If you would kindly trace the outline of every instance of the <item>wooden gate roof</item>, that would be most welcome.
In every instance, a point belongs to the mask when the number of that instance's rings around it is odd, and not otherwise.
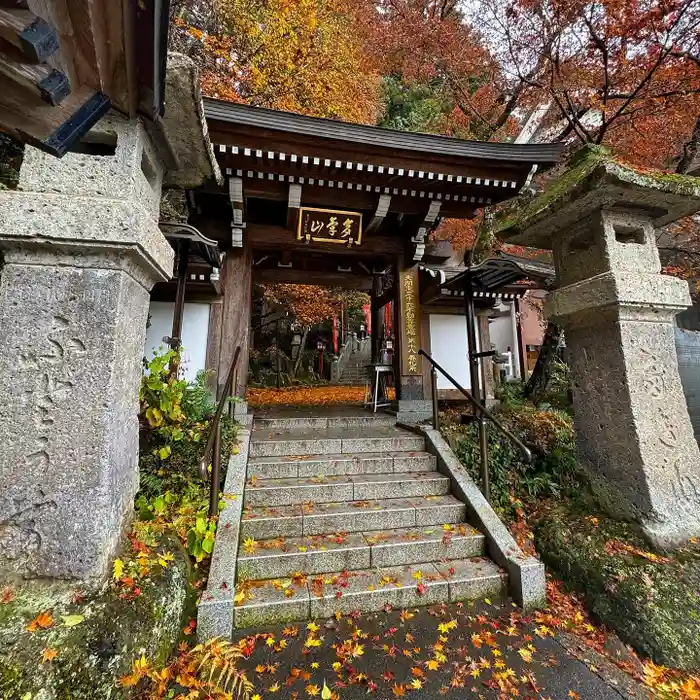
[[[376,209],[378,194],[391,197],[387,211],[412,215],[426,214],[431,202],[440,202],[438,217],[470,218],[476,208],[512,198],[529,180],[536,167],[556,163],[562,152],[562,144],[516,144],[469,141],[437,135],[396,131],[377,127],[304,116],[210,99],[205,99],[205,113],[217,157],[224,172],[230,177],[241,177],[253,196],[269,199],[286,199],[288,184],[303,184],[302,202],[325,205],[332,201],[336,206],[369,210]]]

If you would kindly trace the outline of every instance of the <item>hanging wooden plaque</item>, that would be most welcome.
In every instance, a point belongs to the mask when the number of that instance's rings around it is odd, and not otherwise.
[[[300,207],[299,220],[297,234],[297,239],[309,242],[321,242],[345,245],[349,247],[361,244],[362,234],[362,214],[357,212]]]

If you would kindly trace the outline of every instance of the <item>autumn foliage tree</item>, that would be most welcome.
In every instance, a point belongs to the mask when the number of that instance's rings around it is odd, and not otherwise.
[[[351,18],[343,9],[342,0],[219,0],[212,2],[190,0],[179,4],[174,12],[172,38],[173,47],[194,56],[201,66],[203,91],[208,96],[270,108],[364,123],[376,123],[379,97],[379,76],[352,27]]]

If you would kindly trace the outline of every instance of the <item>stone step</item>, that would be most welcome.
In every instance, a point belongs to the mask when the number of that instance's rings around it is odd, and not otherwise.
[[[237,593],[243,592],[245,596],[234,612],[235,628],[254,627],[275,623],[293,622],[311,618],[328,618],[336,613],[381,611],[387,604],[395,608],[402,608],[477,599],[484,597],[498,598],[506,596],[506,576],[492,561],[479,558],[446,561],[440,564],[424,563],[410,566],[373,568],[309,576],[300,574],[294,578],[246,581],[237,585]]]
[[[253,427],[257,430],[294,430],[308,428],[316,430],[331,428],[352,428],[393,427],[396,423],[396,419],[393,415],[369,414],[358,416],[312,417],[283,417],[255,418]]]
[[[450,479],[436,472],[408,472],[400,474],[375,474],[299,477],[272,479],[250,479],[245,490],[245,505],[256,506],[276,506],[309,503],[324,503],[346,501],[360,501],[370,499],[407,498],[418,496],[446,495],[450,490]]]
[[[323,503],[272,507],[268,506],[244,506],[241,523],[241,537],[259,540],[280,537],[327,534],[433,525],[443,523],[458,523],[464,521],[466,509],[464,504],[451,495],[376,500],[352,501],[337,503]]]
[[[250,450],[250,457],[332,454],[343,453],[354,454],[372,452],[420,451],[425,449],[425,438],[394,427],[372,427],[355,431],[344,428],[330,428],[323,430],[282,430],[276,431],[254,430]]]
[[[249,550],[240,548],[236,572],[238,580],[255,579],[270,579],[290,576],[299,571],[309,575],[333,571],[364,569],[372,567],[395,566],[451,559],[461,559],[483,555],[485,550],[485,540],[483,535],[469,525],[461,523],[368,532],[269,539],[256,542]]]
[[[247,472],[248,478],[269,479],[323,475],[330,476],[335,475],[381,473],[425,472],[438,470],[435,456],[425,452],[424,451],[382,453],[338,454],[298,456],[285,456],[249,458]]]

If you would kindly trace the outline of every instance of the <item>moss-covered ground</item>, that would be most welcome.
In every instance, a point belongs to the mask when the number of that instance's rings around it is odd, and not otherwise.
[[[177,540],[165,540],[150,555],[168,554],[165,568],[157,564],[140,580],[137,590],[128,590],[112,581],[101,592],[86,594],[74,585],[30,583],[4,588],[0,608],[0,697],[4,700],[90,700],[128,697],[129,689],[119,686],[118,679],[131,671],[134,659],[145,653],[157,663],[164,663],[176,646],[182,634],[182,622],[188,603],[189,558]]]
[[[587,607],[595,617],[616,631],[623,640],[631,645],[641,654],[662,665],[692,671],[700,670],[700,544],[692,542],[685,548],[665,556],[650,551],[635,525],[614,521],[602,515],[592,515],[590,510],[572,502],[560,502],[552,507],[541,509],[534,521],[535,546],[548,567],[562,577],[568,586],[583,596]]]

